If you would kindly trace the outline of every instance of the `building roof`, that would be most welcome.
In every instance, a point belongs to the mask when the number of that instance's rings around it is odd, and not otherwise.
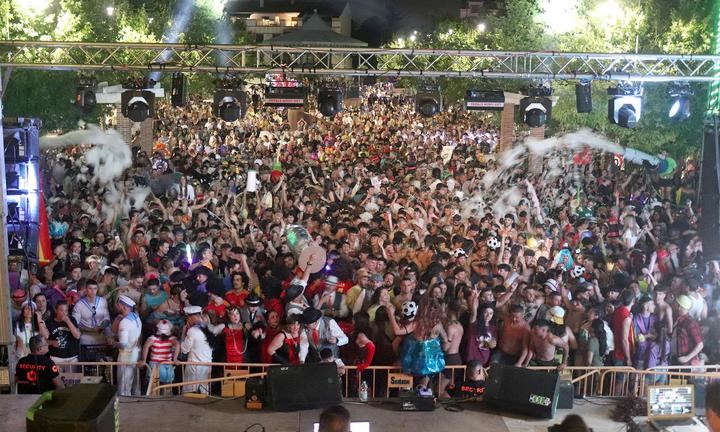
[[[335,17],[340,16],[347,2],[339,0],[235,0],[231,0],[226,3],[225,9],[230,16],[237,16],[248,15],[254,13],[273,13],[298,12],[302,15],[316,12],[323,16],[331,16]]]
[[[262,42],[261,45],[290,46],[308,46],[331,47],[367,47],[368,43],[338,33],[332,30],[324,20],[315,12],[298,30],[283,34]]]

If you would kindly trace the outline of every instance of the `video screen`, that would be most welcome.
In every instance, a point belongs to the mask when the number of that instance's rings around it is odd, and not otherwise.
[[[692,413],[693,399],[692,386],[678,386],[676,387],[669,387],[649,388],[649,395],[650,400],[649,407],[649,416],[664,416],[689,415]]]

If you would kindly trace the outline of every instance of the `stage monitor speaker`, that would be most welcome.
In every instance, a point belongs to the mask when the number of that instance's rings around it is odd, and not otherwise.
[[[699,221],[699,229],[700,235],[703,240],[703,254],[705,258],[714,259],[720,259],[720,222],[720,119],[713,117],[706,123],[701,165],[700,194],[699,203],[702,209],[702,215]]]
[[[58,432],[118,432],[120,428],[118,407],[119,403],[114,386],[107,384],[79,384],[63,389],[45,393],[29,408],[26,417],[26,431],[31,432],[49,431]]]
[[[558,400],[559,376],[557,372],[545,372],[497,364],[493,364],[490,369],[483,400],[489,405],[497,409],[518,413],[540,418],[552,419],[555,414]]]
[[[336,365],[332,363],[313,363],[294,366],[275,366],[268,369],[267,380],[268,399],[270,403],[270,408],[277,411],[290,411],[320,408],[340,404],[342,400],[340,382]]]
[[[265,405],[266,384],[264,378],[250,378],[246,380],[245,391],[245,409],[263,409]]]

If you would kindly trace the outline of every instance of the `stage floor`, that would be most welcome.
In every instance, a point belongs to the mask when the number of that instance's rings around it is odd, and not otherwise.
[[[191,399],[175,397],[171,399],[149,399],[121,398],[121,431],[126,432],[228,431],[241,432],[254,423],[260,423],[267,432],[311,432],[320,410],[285,413],[266,411],[245,411],[241,400]],[[570,413],[582,415],[595,432],[617,432],[625,429],[625,425],[609,419],[610,405],[605,405],[610,401],[598,401],[601,405],[579,400],[573,410],[558,410],[554,420],[537,420],[490,410],[476,403],[462,403],[463,412],[450,412],[441,407],[432,412],[398,412],[398,403],[366,404],[348,401],[344,404],[351,413],[353,420],[371,422],[371,432],[389,431],[408,432],[430,432],[447,431],[500,432],[511,431],[546,432],[548,426],[559,422]],[[36,400],[36,396],[26,395],[0,395],[0,430],[11,432],[21,432],[25,430],[25,410]],[[255,427],[249,432],[261,432],[260,428]]]

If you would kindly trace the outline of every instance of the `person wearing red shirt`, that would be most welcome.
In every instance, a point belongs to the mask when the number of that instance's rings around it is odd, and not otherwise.
[[[225,318],[226,314],[226,308],[230,306],[228,302],[223,299],[222,294],[223,294],[221,288],[217,287],[212,287],[208,293],[209,298],[209,302],[205,308],[205,312],[209,314],[213,314],[216,318],[221,320]]]
[[[683,365],[700,365],[699,354],[703,351],[704,347],[702,336],[702,332],[697,322],[688,312],[692,307],[692,301],[690,297],[685,295],[680,295],[677,299],[678,308],[677,308],[679,316],[675,325],[675,331],[677,334],[677,363]]]
[[[613,366],[632,366],[632,349],[633,345],[632,322],[632,316],[631,309],[635,301],[634,293],[630,290],[625,289],[621,292],[620,296],[621,304],[614,312],[612,316],[610,325],[613,332],[615,343],[615,349],[612,355]]]
[[[249,278],[245,273],[236,272],[232,274],[232,289],[225,294],[225,299],[229,304],[239,308],[245,307],[245,301],[249,294],[248,288]]]

